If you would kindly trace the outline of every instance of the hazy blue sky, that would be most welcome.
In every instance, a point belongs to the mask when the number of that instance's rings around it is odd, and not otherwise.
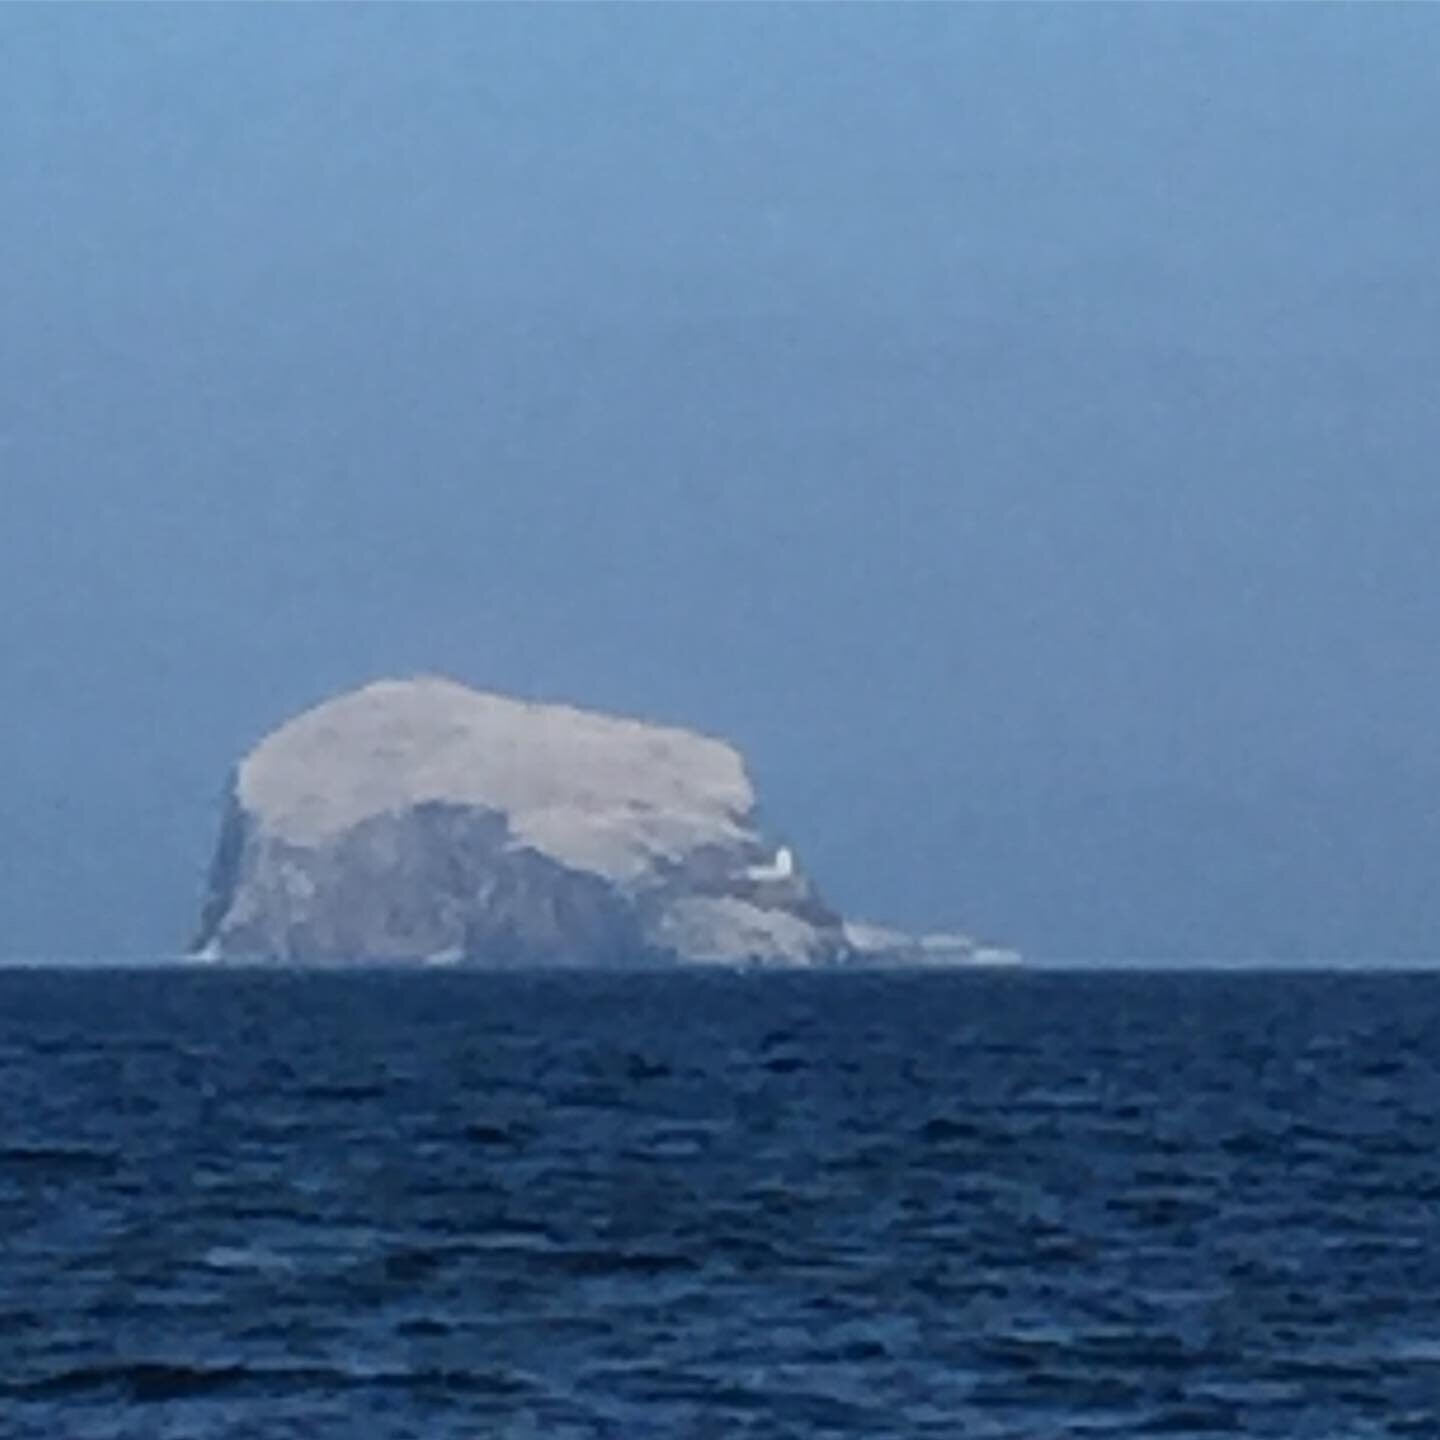
[[[330,691],[386,673],[424,671],[699,725],[744,745],[776,822],[843,909],[897,923],[968,925],[1047,957],[1440,955],[1440,276],[1440,11],[1432,7],[666,7],[2,7],[0,34],[0,952],[138,954],[177,950],[192,927],[228,765],[267,728]]]

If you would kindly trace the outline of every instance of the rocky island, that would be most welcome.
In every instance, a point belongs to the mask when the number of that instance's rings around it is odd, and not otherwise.
[[[469,963],[497,967],[703,963],[826,966],[879,959],[822,899],[789,849],[769,841],[758,827],[756,797],[739,753],[723,741],[691,732],[564,706],[523,701],[429,677],[378,682],[328,701],[279,727],[242,760],[233,779],[193,954],[202,959],[255,959],[310,963],[392,962]]]

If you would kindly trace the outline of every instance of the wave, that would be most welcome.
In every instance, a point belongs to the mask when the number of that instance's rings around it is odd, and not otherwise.
[[[139,1362],[73,1368],[30,1380],[0,1385],[0,1395],[11,1399],[36,1401],[83,1398],[121,1398],[131,1403],[150,1403],[223,1397],[244,1391],[270,1394],[383,1388],[495,1395],[515,1393],[527,1389],[529,1383],[515,1373],[433,1369],[401,1370],[344,1369],[321,1366],[295,1367],[256,1367],[241,1365],[197,1366],[160,1362]]]

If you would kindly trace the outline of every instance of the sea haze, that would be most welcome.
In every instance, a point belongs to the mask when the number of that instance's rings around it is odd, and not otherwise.
[[[1440,1356],[1440,976],[976,973],[935,975],[678,973],[652,976],[35,970],[0,973],[0,1430],[8,1440],[148,1440],[163,1436],[328,1440],[475,1437],[932,1437],[1169,1436],[1379,1437],[1434,1435]]]
[[[438,672],[487,690],[644,717],[725,737],[745,753],[768,817],[842,914],[918,929],[964,929],[1040,957],[1423,957],[1440,937],[1440,667],[1440,526],[1439,7],[1432,5],[314,5],[0,5],[0,748],[1,944],[5,952],[146,957],[192,936],[229,768],[288,715],[378,677]]]

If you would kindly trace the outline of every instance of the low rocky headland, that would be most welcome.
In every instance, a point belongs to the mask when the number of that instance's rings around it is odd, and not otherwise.
[[[462,963],[494,967],[666,965],[696,963],[814,966],[959,963],[1009,956],[978,949],[962,936],[916,937],[846,923],[823,899],[792,853],[760,833],[755,794],[739,753],[723,741],[677,728],[482,692],[439,677],[379,682],[328,701],[281,726],[240,762],[233,779],[194,951],[197,958],[322,963],[389,962]]]

